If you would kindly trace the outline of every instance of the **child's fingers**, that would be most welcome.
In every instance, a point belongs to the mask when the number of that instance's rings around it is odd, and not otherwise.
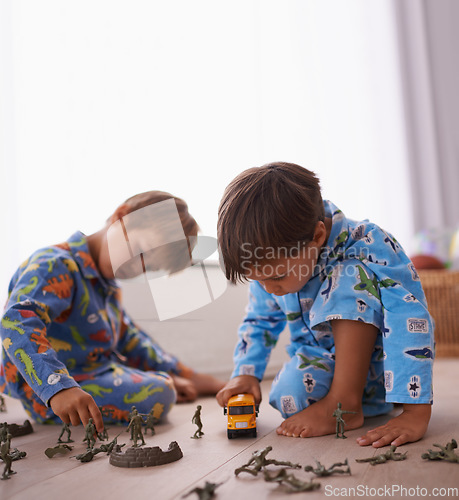
[[[408,435],[406,434],[402,434],[390,443],[390,444],[395,446],[397,447],[408,442],[410,442],[410,439]]]
[[[384,430],[382,427],[378,427],[378,428],[368,431],[365,435],[358,438],[357,439],[357,443],[361,446],[365,446],[371,444],[376,441],[381,437],[384,435]]]
[[[72,426],[78,426],[80,423],[80,417],[78,412],[77,411],[73,411],[69,413],[69,418]]]

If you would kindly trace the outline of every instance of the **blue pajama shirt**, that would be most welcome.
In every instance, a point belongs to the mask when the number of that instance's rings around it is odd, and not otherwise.
[[[103,412],[105,423],[127,421],[132,406],[136,406],[140,413],[148,413],[152,408],[157,419],[167,414],[177,397],[169,373],[180,373],[185,367],[174,357],[165,352],[145,333],[137,328],[123,309],[120,301],[121,295],[115,281],[102,278],[91,257],[85,236],[78,231],[67,242],[39,250],[20,266],[10,282],[8,300],[1,319],[2,361],[0,368],[0,391],[20,399],[29,415],[39,422],[60,422],[49,407],[49,399],[60,390],[79,386],[92,395]]]
[[[363,412],[366,417],[390,412],[393,403],[432,404],[432,369],[434,354],[434,325],[429,313],[419,277],[413,265],[397,241],[391,235],[367,220],[359,222],[349,219],[329,201],[324,201],[325,215],[332,219],[332,229],[326,245],[321,253],[312,276],[300,292],[283,296],[269,295],[257,281],[250,282],[249,301],[245,318],[238,332],[239,339],[234,354],[235,367],[231,377],[246,374],[262,379],[273,347],[288,323],[291,343],[286,347],[290,360],[285,363],[273,382],[269,402],[286,418],[304,409],[311,404],[321,399],[328,393],[334,374],[335,350],[331,321],[339,319],[361,321],[375,326],[379,331],[372,355],[363,398]]]

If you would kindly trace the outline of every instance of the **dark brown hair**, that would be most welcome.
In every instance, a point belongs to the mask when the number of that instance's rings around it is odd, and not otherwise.
[[[225,269],[226,276],[231,282],[244,281],[247,273],[247,249],[252,248],[251,264],[261,260],[252,254],[256,247],[258,255],[265,254],[269,259],[269,249],[290,249],[299,243],[306,244],[312,240],[317,222],[324,221],[324,210],[319,181],[314,173],[296,164],[277,162],[243,171],[227,186],[220,204],[218,222],[218,242]]]

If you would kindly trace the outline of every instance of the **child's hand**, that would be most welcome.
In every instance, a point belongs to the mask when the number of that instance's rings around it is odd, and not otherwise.
[[[226,405],[231,396],[243,393],[248,393],[253,395],[256,403],[259,404],[261,401],[261,393],[259,381],[256,377],[248,375],[243,375],[232,378],[217,394],[217,401],[222,407]]]
[[[194,401],[198,397],[198,392],[196,388],[194,383],[190,380],[186,378],[175,375],[171,375],[177,395],[177,403],[188,402]]]
[[[78,387],[65,389],[52,396],[49,402],[52,410],[65,423],[75,426],[79,425],[80,421],[86,426],[89,422],[89,418],[93,418],[94,424],[98,432],[103,432],[104,425],[101,413],[97,405],[91,395]]]
[[[431,405],[427,404],[404,404],[404,410],[400,415],[392,419],[384,425],[368,431],[366,435],[358,438],[357,443],[362,446],[371,445],[376,448],[388,445],[400,446],[405,443],[417,441],[423,437],[427,429],[431,413]]]

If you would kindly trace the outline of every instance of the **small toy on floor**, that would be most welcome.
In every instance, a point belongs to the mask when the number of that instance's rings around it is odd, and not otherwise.
[[[227,437],[230,439],[241,436],[257,437],[256,417],[258,416],[259,406],[255,404],[255,400],[252,394],[243,393],[231,397],[224,408],[224,414],[227,415]]]
[[[203,426],[201,418],[201,409],[202,409],[201,405],[198,405],[196,410],[192,418],[192,424],[194,424],[198,427],[193,436],[190,437],[193,439],[200,439],[204,434],[202,431]]]
[[[340,402],[338,402],[337,409],[333,412],[332,416],[336,418],[336,438],[340,438],[345,439],[347,438],[344,434],[345,421],[342,417],[343,414],[355,414],[358,412],[343,410],[342,411],[341,406],[342,406]]]
[[[267,470],[264,470],[263,473],[265,481],[270,482],[276,482],[285,486],[292,492],[299,492],[312,491],[320,488],[321,487],[320,483],[316,482],[312,479],[308,482],[302,481],[296,477],[293,473],[288,473],[286,469],[282,469],[273,473]]]
[[[148,432],[146,431],[151,430],[151,436],[155,435],[155,426],[157,422],[157,418],[154,415],[154,409],[152,409],[148,414],[146,418],[145,433],[146,436]]]
[[[427,452],[422,454],[421,457],[428,460],[441,460],[454,463],[459,463],[459,456],[454,451],[455,448],[457,448],[457,443],[455,439],[453,439],[444,446],[437,444],[432,445],[440,449],[439,451],[428,449]]]
[[[96,441],[96,429],[92,418],[89,418],[89,422],[88,423],[85,427],[85,436],[83,440],[83,442],[87,442],[87,449],[93,449]]]
[[[69,424],[65,423],[63,423],[63,426],[60,434],[57,441],[59,443],[67,443],[74,442],[71,438],[71,430]],[[67,440],[65,441],[62,440],[64,433],[67,433]]]
[[[234,472],[237,477],[240,472],[246,472],[255,476],[263,469],[268,465],[275,465],[284,466],[296,469],[302,468],[299,464],[297,464],[287,461],[280,461],[273,459],[266,459],[267,454],[272,450],[272,446],[268,446],[262,450],[258,450],[253,453],[252,456],[248,462],[235,470]]]
[[[189,491],[189,492],[182,496],[183,499],[194,493],[196,493],[199,499],[200,500],[209,500],[215,497],[215,491],[222,483],[213,483],[206,481],[204,487],[197,487]]]
[[[316,468],[314,470],[313,466],[308,465],[303,468],[307,472],[313,472],[316,476],[325,477],[335,474],[347,474],[351,475],[351,471],[348,463],[348,459],[346,458],[345,462],[334,463],[334,464],[327,468],[319,462],[320,461],[315,460],[316,464]],[[341,469],[338,467],[347,467],[345,470]]]
[[[73,447],[66,444],[59,444],[59,445],[52,447],[47,448],[44,452],[47,457],[51,459],[52,458],[57,455],[62,455],[66,454],[73,449]]]
[[[6,406],[5,400],[3,396],[0,393],[0,412],[5,412],[7,411]]]
[[[158,446],[152,447],[140,447],[136,448],[132,447],[128,448],[124,453],[119,445],[110,453],[109,464],[119,467],[128,468],[148,467],[162,465],[181,459],[183,455],[182,451],[176,441],[174,441],[169,444],[168,450],[164,451]]]
[[[14,423],[10,424],[4,423],[7,427],[8,432],[12,435],[13,438],[30,434],[34,432],[30,421],[27,418],[22,425],[16,424]]]
[[[384,453],[385,454],[380,454],[375,456],[363,459],[356,459],[356,462],[363,463],[368,462],[372,465],[382,464],[389,460],[400,461],[407,459],[407,452],[403,453],[395,453],[396,447],[397,446],[391,445],[389,450]]]
[[[8,433],[5,440],[1,443],[0,448],[0,458],[4,461],[5,465],[1,480],[9,479],[12,474],[16,474],[16,472],[12,470],[11,466],[12,464],[11,448],[10,446],[12,435]]]
[[[133,445],[134,447],[141,446],[146,444],[144,438],[142,431],[143,418],[138,412],[134,406],[131,412],[131,416],[129,424],[125,432],[131,431],[131,440],[134,444]],[[140,438],[142,442],[141,445],[137,445],[137,442]]]

